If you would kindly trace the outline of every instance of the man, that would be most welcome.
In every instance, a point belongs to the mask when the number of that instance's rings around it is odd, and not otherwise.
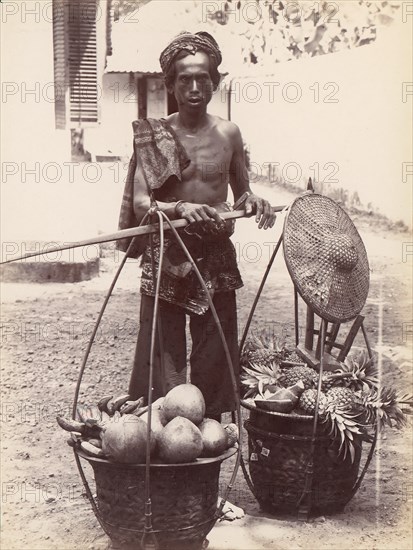
[[[231,226],[223,221],[219,213],[228,209],[227,197],[229,184],[236,202],[244,193],[248,194],[245,204],[247,214],[254,215],[259,228],[269,229],[274,225],[275,217],[268,202],[252,193],[245,164],[242,136],[235,123],[207,114],[207,106],[219,83],[218,67],[222,60],[219,48],[212,36],[204,32],[193,34],[184,32],[177,36],[161,54],[160,61],[168,92],[175,95],[179,111],[160,121],[149,120],[134,122],[136,166],[133,181],[133,207],[136,218],[140,221],[153,204],[171,219],[184,218],[191,224],[181,233],[206,282],[222,325],[235,370],[238,375],[238,344],[235,290],[243,285],[236,263],[235,250],[230,240]],[[204,292],[190,264],[169,231],[165,236],[164,266],[161,281],[159,320],[154,369],[154,399],[164,394],[174,386],[186,382],[186,315],[190,314],[190,329],[192,341],[191,363],[191,382],[200,388],[206,400],[206,416],[220,420],[222,412],[235,410],[234,392],[224,350]],[[151,245],[147,245],[143,254],[142,267],[140,328],[129,392],[132,398],[147,395],[151,330],[155,287],[159,258],[159,239],[155,236]]]

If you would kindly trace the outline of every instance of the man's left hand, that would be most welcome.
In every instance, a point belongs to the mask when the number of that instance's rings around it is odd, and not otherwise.
[[[266,229],[271,228],[275,225],[276,215],[272,210],[270,203],[266,200],[261,198],[254,194],[250,194],[247,199],[245,203],[245,209],[247,215],[255,215],[255,221],[259,224],[258,227]]]

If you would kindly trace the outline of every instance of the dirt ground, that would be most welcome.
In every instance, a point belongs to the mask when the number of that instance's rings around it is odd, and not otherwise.
[[[81,363],[93,325],[120,258],[111,246],[103,248],[101,276],[91,281],[73,284],[2,284],[2,361],[1,365],[2,395],[1,449],[2,457],[2,546],[3,550],[104,549],[107,542],[87,500],[65,434],[56,425],[55,417],[58,412],[70,413],[74,391]],[[245,509],[248,518],[233,523],[233,545],[220,546],[212,534],[210,548],[257,549],[281,548],[399,550],[412,548],[412,422],[402,431],[388,429],[381,437],[369,470],[359,491],[342,513],[301,523],[292,518],[282,519],[269,516],[263,527],[259,520],[263,517],[240,471],[229,500]],[[377,353],[384,382],[407,392],[412,390],[412,310],[411,289],[412,257],[408,252],[412,238],[374,216],[353,213],[352,217],[366,244],[371,268],[370,294],[364,310],[365,324],[371,344]],[[139,265],[132,261],[124,269],[104,317],[89,359],[81,390],[81,401],[93,403],[104,394],[123,392],[127,387],[138,327],[139,287]],[[238,221],[234,238],[245,286],[238,294],[240,333],[243,328],[270,255],[282,228],[282,216],[271,233],[256,230],[253,220]],[[269,326],[289,340],[294,337],[292,285],[280,253],[271,272],[255,315],[252,330]],[[287,204],[295,197],[286,191],[260,188],[273,204]],[[234,467],[230,459],[222,468],[220,483],[224,488]],[[364,342],[358,338],[356,346],[362,347]],[[247,531],[254,539],[243,536]]]

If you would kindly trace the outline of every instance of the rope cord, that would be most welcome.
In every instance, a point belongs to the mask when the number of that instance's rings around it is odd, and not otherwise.
[[[160,226],[159,230],[160,240],[160,249],[158,269],[155,292],[151,335],[150,352],[149,377],[148,386],[148,410],[147,433],[146,458],[145,471],[145,530],[142,540],[142,547],[148,544],[147,536],[152,530],[152,512],[151,508],[150,477],[151,425],[152,417],[152,394],[153,374],[155,350],[157,323],[158,319],[159,297],[163,260],[164,248],[164,231],[161,214],[158,209],[156,212],[158,216]],[[154,544],[156,548],[156,538]]]
[[[130,252],[134,244],[136,237],[134,237],[131,241],[121,262],[116,272],[113,280],[106,295],[87,346],[80,370],[75,390],[72,412],[72,418],[76,419],[77,406],[80,388],[88,358],[98,329],[102,318],[105,311],[111,295]],[[104,530],[104,528],[99,515],[99,511],[83,470],[83,468],[80,460],[75,448],[73,450],[77,467],[85,489],[88,498],[96,517]],[[146,214],[141,222],[141,226],[146,222],[147,216]]]
[[[275,259],[282,242],[283,235],[282,233],[279,239],[268,264],[262,280],[256,295],[248,317],[247,321],[240,343],[239,350],[241,355],[245,342],[247,336],[249,331],[250,325],[263,289],[265,285],[266,281]]]
[[[299,510],[298,513],[298,519],[303,520],[307,520],[311,506],[311,496],[314,468],[314,457],[316,444],[318,419],[319,413],[319,407],[322,383],[322,379],[324,367],[324,353],[327,323],[326,319],[322,319],[321,324],[321,341],[320,358],[318,384],[315,406],[314,416],[309,459],[306,466],[304,488],[302,493],[298,501]]]
[[[102,318],[108,303],[121,272],[125,264],[136,237],[134,237],[131,241],[121,262],[116,272],[113,280],[106,295],[95,324],[87,346],[80,370],[75,390],[72,412],[72,418],[75,420],[80,387],[85,369],[90,353],[93,344]],[[145,215],[140,225],[143,225],[147,218]]]
[[[282,242],[283,234],[282,232],[275,248],[268,264],[262,280],[256,295],[248,317],[247,321],[240,343],[239,349],[239,353],[240,357],[241,357],[245,342],[256,308],[270,271],[275,260],[275,259]],[[252,481],[247,470],[244,460],[240,453],[240,462],[242,471],[247,484],[253,495],[257,498],[256,492]]]

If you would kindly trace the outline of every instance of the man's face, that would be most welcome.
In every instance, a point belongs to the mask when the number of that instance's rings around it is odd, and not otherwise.
[[[213,91],[213,85],[209,71],[209,65],[210,61],[208,55],[203,52],[196,52],[196,55],[189,54],[183,58],[175,61],[175,80],[171,91],[174,93],[178,106],[193,110],[204,110],[211,99]]]

